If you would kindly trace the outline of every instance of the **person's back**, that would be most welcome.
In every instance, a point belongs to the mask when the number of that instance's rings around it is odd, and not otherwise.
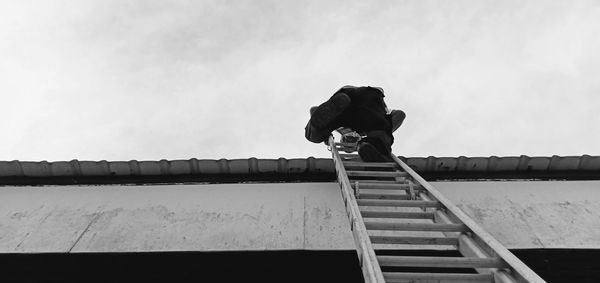
[[[343,117],[347,123],[353,125],[351,128],[358,132],[365,132],[376,130],[391,131],[392,127],[386,115],[386,106],[384,102],[384,96],[383,92],[380,88],[368,87],[345,87],[340,89],[337,93],[342,92],[350,97],[352,102],[344,114],[348,117]]]

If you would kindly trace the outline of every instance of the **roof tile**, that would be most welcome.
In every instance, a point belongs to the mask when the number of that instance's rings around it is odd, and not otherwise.
[[[194,158],[186,160],[132,161],[80,161],[76,160],[51,162],[43,161],[38,162],[26,161],[0,161],[0,177],[57,177],[80,176],[145,176],[178,175],[233,174],[258,174],[267,173],[288,174],[311,173],[325,173],[334,172],[333,164],[331,159],[308,157],[310,158],[287,159],[283,158],[275,159],[237,159],[201,160]],[[540,171],[600,171],[600,156],[573,156],[531,157],[523,155],[517,156],[499,157],[495,156],[487,157],[408,157],[399,157],[411,167],[420,172],[503,172],[510,171],[517,172]]]

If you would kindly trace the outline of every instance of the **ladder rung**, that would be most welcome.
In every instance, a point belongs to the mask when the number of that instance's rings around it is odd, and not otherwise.
[[[346,152],[349,153],[355,152],[356,147],[346,146],[337,146],[338,151],[353,150],[352,152]]]
[[[356,148],[354,147],[335,147],[339,150],[337,151],[343,151],[349,153],[356,152]]]
[[[339,150],[340,149],[355,148],[356,148],[356,145],[344,145],[336,144],[336,148]]]
[[[430,237],[408,236],[389,236],[371,235],[370,237],[372,244],[390,244],[413,245],[451,245],[455,246],[458,245],[458,238],[450,237]]]
[[[371,181],[365,182],[360,182],[359,180],[359,185],[360,189],[372,189],[401,190],[405,190],[409,188],[408,184],[403,183],[391,182],[375,182]],[[421,186],[417,184],[413,185],[413,189],[418,190],[422,190]],[[350,184],[354,187],[355,187],[355,181]]]
[[[404,207],[440,207],[440,203],[436,201],[411,200],[379,200],[367,199],[369,200],[362,199],[358,199],[357,202],[359,206],[381,206]]]
[[[387,283],[388,282],[407,282],[407,280],[411,280],[410,282],[417,282],[412,280],[437,280],[439,281],[444,280],[460,282],[492,282],[493,279],[492,274],[461,273],[426,273],[404,272],[383,272],[383,275]]]
[[[365,177],[403,177],[407,176],[407,173],[403,172],[395,171],[346,171],[346,172],[348,176]]]
[[[416,256],[376,256],[381,266],[406,267],[430,267],[453,268],[501,268],[506,267],[500,259],[496,258],[461,257],[438,257]]]
[[[467,231],[466,225],[462,224],[453,224],[431,223],[399,223],[381,222],[365,221],[365,225],[368,230],[376,230],[399,231],[426,231],[449,232],[463,232]]]
[[[369,162],[349,161],[344,161],[343,164],[346,167],[375,167],[392,168],[396,168],[398,165],[396,163],[390,162]]]
[[[358,181],[359,182],[362,184],[363,183],[383,184],[406,184],[406,182],[402,182],[395,180],[356,180],[351,182],[353,183],[353,184]]]
[[[339,156],[343,158],[360,158],[358,154],[351,154],[339,153]]]
[[[410,195],[400,194],[392,194],[372,193],[365,193],[365,192],[361,190],[359,199],[379,199],[400,200],[406,200],[410,199]]]
[[[363,218],[396,218],[419,219],[434,219],[434,212],[407,212],[385,211],[361,210],[361,214]]]

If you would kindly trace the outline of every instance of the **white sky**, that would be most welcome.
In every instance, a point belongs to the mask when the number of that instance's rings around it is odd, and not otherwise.
[[[600,1],[421,1],[316,1],[248,0],[230,1],[86,0],[54,1],[4,0],[0,2],[0,131],[0,160],[155,160],[159,159],[278,158],[330,157],[324,146],[305,141],[303,129],[309,117],[308,108],[328,98],[337,89],[345,84],[383,86],[388,107],[404,110],[408,116],[404,124],[395,134],[394,154],[406,156],[575,155],[600,155],[600,22]]]

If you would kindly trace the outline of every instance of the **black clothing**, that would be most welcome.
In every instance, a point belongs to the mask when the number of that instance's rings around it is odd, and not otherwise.
[[[349,96],[352,101],[350,105],[340,117],[341,126],[349,127],[358,132],[362,132],[366,133],[375,130],[389,131],[391,136],[392,125],[386,114],[386,106],[384,100],[384,94],[378,89],[370,87],[358,87],[354,88],[342,88],[335,93],[343,93]]]
[[[362,140],[370,143],[375,146],[383,153],[390,153],[393,141],[392,130],[392,122],[386,112],[386,106],[384,100],[384,95],[381,90],[371,87],[343,87],[331,97],[341,94],[347,95],[351,101],[349,105],[334,119],[326,126],[320,128],[316,127],[309,121],[305,129],[305,135],[308,140],[312,142],[319,143],[324,141],[328,138],[332,131],[340,127],[346,127],[361,133],[366,133],[366,137]]]

